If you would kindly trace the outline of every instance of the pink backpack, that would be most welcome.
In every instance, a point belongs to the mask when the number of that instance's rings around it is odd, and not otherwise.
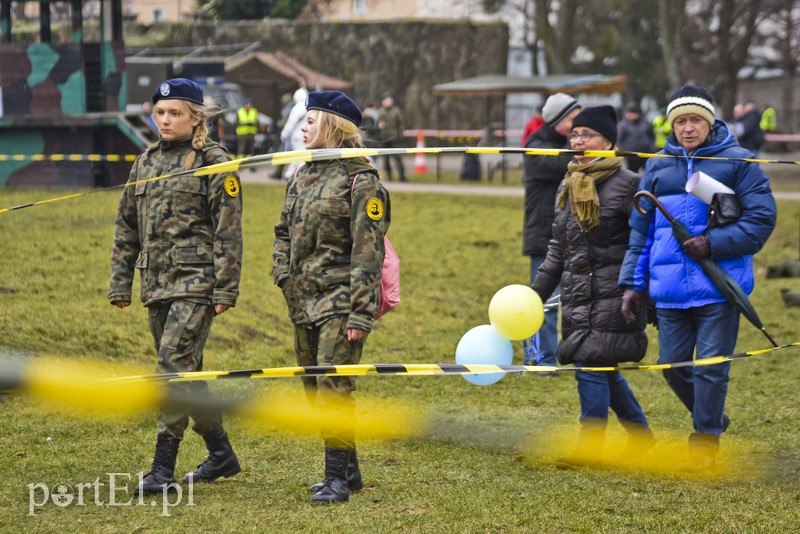
[[[399,305],[400,301],[400,260],[389,240],[388,237],[384,236],[385,255],[382,267],[380,291],[380,298],[376,320]],[[356,175],[351,186],[351,200],[353,195],[356,182],[360,175]]]

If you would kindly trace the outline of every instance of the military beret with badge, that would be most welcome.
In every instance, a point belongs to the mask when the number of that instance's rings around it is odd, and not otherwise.
[[[154,91],[151,99],[153,104],[162,99],[169,99],[186,100],[201,105],[203,104],[203,92],[199,84],[191,80],[184,78],[174,78],[166,81],[159,85]]]

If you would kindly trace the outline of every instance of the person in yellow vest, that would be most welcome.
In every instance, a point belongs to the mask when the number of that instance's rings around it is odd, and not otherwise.
[[[237,125],[236,129],[237,141],[237,152],[239,158],[252,156],[255,151],[255,136],[258,130],[258,111],[252,106],[252,102],[248,99],[244,103],[237,111]]]
[[[772,132],[777,130],[777,114],[775,109],[770,104],[766,104],[763,112],[761,116],[760,127],[764,132]]]
[[[672,127],[666,116],[666,108],[660,108],[658,111],[658,115],[652,120],[652,124],[655,136],[655,145],[658,151],[664,148],[667,139],[672,131]]]

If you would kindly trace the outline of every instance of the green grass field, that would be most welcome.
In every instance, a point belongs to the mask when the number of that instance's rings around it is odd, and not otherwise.
[[[428,413],[434,422],[426,434],[387,442],[361,441],[359,447],[366,487],[344,505],[316,507],[309,503],[308,485],[322,477],[323,443],[315,436],[299,437],[256,428],[234,415],[225,424],[245,470],[235,478],[195,487],[191,506],[185,498],[165,515],[160,503],[110,506],[108,473],[136,474],[149,468],[155,439],[155,413],[88,418],[62,412],[27,398],[6,395],[0,405],[0,531],[7,532],[399,532],[790,532],[800,524],[800,408],[795,391],[800,380],[799,349],[788,349],[733,362],[727,409],[733,422],[723,441],[720,470],[706,479],[678,474],[679,454],[692,427],[690,418],[658,373],[641,371],[626,374],[660,441],[642,472],[614,469],[556,470],[550,437],[560,436],[559,444],[568,450],[577,430],[578,400],[573,377],[508,376],[493,386],[476,387],[458,376],[434,377],[373,376],[360,378],[357,397],[402,400]],[[136,305],[121,311],[106,303],[110,249],[118,192],[104,192],[0,215],[0,353],[100,362],[116,374],[153,372],[155,358],[144,309]],[[366,344],[364,363],[453,363],[456,343],[468,329],[488,322],[487,307],[494,292],[511,283],[527,283],[528,261],[521,254],[522,199],[516,198],[393,193],[390,237],[402,260],[402,304],[379,322]],[[271,281],[272,230],[282,201],[282,186],[245,184],[245,257],[239,306],[216,320],[205,353],[206,369],[241,369],[294,365],[291,329],[282,297]],[[800,203],[780,201],[778,229],[755,261],[758,281],[752,299],[769,331],[783,344],[800,340],[800,308],[785,308],[779,288],[800,288],[800,279],[765,279],[766,266],[797,256]],[[83,506],[48,503],[31,510],[30,495],[42,503],[44,487],[93,483],[103,483],[99,505],[87,496]],[[220,398],[301,389],[297,378],[210,383]],[[193,469],[206,456],[201,438],[189,431],[179,454],[177,475]],[[0,190],[0,208],[59,195],[59,191]],[[737,350],[767,349],[768,343],[757,330],[743,320]],[[800,173],[789,173],[780,190],[799,190]],[[646,363],[654,363],[658,338],[652,329]],[[117,502],[127,502],[126,479],[117,479]],[[515,363],[522,363],[521,343],[515,343]],[[612,415],[610,435],[620,429]]]

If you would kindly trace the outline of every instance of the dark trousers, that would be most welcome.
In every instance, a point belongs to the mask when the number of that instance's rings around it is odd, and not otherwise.
[[[177,299],[148,307],[148,321],[158,355],[157,370],[158,374],[201,371],[203,367],[203,349],[209,333],[214,314],[213,306]],[[218,410],[200,409],[188,411],[167,406],[160,411],[158,418],[158,436],[173,439],[182,439],[190,417],[194,420],[193,430],[202,436],[217,429],[223,424],[221,414]],[[206,382],[182,382],[169,385],[170,391],[179,396],[200,400],[211,397]]]
[[[352,376],[301,377],[309,402],[318,408],[322,417],[322,436],[328,448],[347,449],[354,449],[355,403],[351,393],[356,389],[356,379]],[[348,341],[346,331],[347,315],[333,317],[318,327],[295,326],[295,348],[298,365],[303,366],[326,365],[343,365],[360,363],[365,337],[357,341]]]
[[[398,169],[400,181],[407,181],[405,170],[401,154],[396,154],[398,155],[383,156],[385,177],[388,181],[392,181],[392,160],[395,161]],[[397,140],[388,140],[383,142],[383,148],[394,148],[398,147],[399,143]]]

